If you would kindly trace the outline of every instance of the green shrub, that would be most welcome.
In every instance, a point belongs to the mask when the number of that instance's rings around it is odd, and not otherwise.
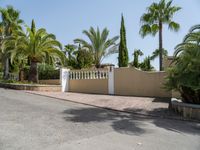
[[[39,64],[38,70],[39,80],[55,79],[59,79],[60,77],[60,70],[58,69],[56,70],[54,66],[45,64],[46,65],[41,64],[40,66]]]
[[[38,67],[38,74],[39,80],[43,80],[54,79],[59,79],[60,77],[60,71],[59,69],[55,69],[55,67],[51,65],[43,64],[39,64]],[[30,67],[28,66],[27,65],[24,69],[25,76],[24,74],[25,80],[27,80],[28,79]]]

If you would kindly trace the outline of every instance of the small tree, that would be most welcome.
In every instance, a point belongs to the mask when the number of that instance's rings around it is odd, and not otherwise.
[[[140,65],[141,70],[145,71],[149,71],[153,70],[153,66],[151,64],[151,60],[150,56],[147,56]]]
[[[126,44],[126,31],[124,23],[124,19],[123,14],[121,18],[121,22],[120,37],[119,52],[118,61],[119,67],[127,67],[128,65],[129,60],[128,55],[128,50]]]
[[[76,57],[77,61],[77,67],[80,69],[84,68],[88,68],[92,66],[93,60],[92,54],[91,52],[86,50],[86,49],[81,48],[80,44],[77,52],[77,59]]]
[[[133,65],[134,67],[139,68],[140,65],[139,60],[139,56],[142,56],[143,54],[141,50],[139,49],[135,49],[133,55],[134,56]]]
[[[75,58],[74,58],[73,54],[75,51],[77,47],[75,45],[69,44],[67,45],[65,45],[64,49],[63,53],[64,52],[68,59],[66,63],[65,61],[65,65],[68,66],[72,66],[70,67],[74,66],[75,62]]]

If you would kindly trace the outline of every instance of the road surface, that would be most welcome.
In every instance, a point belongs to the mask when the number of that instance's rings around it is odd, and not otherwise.
[[[0,150],[200,150],[200,123],[182,121],[157,118],[158,117],[153,118],[131,115],[131,114],[92,107],[85,105],[68,102],[36,95],[29,94],[22,91],[9,90],[0,88]]]

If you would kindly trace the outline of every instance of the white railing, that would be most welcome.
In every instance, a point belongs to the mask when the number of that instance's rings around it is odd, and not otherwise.
[[[108,70],[73,70],[75,71],[71,70],[69,73],[69,78],[70,80],[74,80],[89,79],[108,79]]]

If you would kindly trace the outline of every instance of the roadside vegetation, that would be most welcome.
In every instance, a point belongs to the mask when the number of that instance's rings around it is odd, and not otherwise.
[[[166,87],[170,90],[175,90],[181,93],[182,101],[188,103],[200,104],[200,25],[194,25],[190,30],[188,34],[184,37],[183,42],[177,45],[175,49],[174,56],[174,65],[170,68],[168,72],[169,74],[167,78],[166,85]]]

